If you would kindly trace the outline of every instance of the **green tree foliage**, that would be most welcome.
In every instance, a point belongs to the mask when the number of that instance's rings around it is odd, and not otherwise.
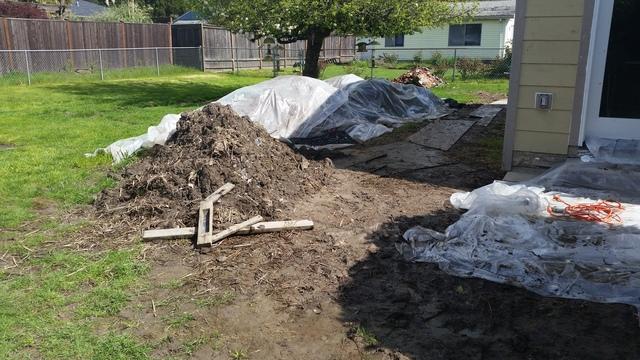
[[[317,77],[319,72],[318,61],[323,40],[332,33],[341,34],[350,34],[358,36],[384,36],[402,33],[407,34],[419,31],[421,27],[435,27],[446,23],[458,21],[472,14],[476,7],[474,3],[464,2],[460,0],[207,0],[202,3],[200,11],[214,23],[225,26],[233,31],[252,33],[257,38],[272,36],[282,43],[287,43],[299,40],[307,40],[307,50],[303,75]]]
[[[190,0],[142,0],[151,10],[151,16],[154,22],[168,22],[173,19],[175,19],[186,12],[193,9],[194,2]]]
[[[151,23],[152,19],[150,14],[150,10],[147,6],[138,4],[132,1],[125,2],[122,2],[109,6],[107,10],[93,17],[92,20],[97,21],[112,22],[116,22],[120,21],[134,23]]]

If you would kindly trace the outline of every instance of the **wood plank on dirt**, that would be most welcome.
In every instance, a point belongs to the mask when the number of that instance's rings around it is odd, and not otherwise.
[[[231,183],[226,183],[216,190],[210,195],[205,198],[200,204],[199,211],[196,246],[211,244],[213,217],[213,205],[224,195],[231,191],[236,186]]]
[[[213,211],[213,202],[209,201],[202,201],[200,203],[198,220],[197,235],[196,245],[200,246],[212,243],[211,242],[212,231]]]
[[[495,117],[504,107],[497,105],[483,105],[471,113],[470,112],[470,116],[479,118],[481,119],[477,121],[477,125],[488,126]]]
[[[241,223],[232,226],[222,231],[208,237],[211,244],[221,241],[227,237],[236,233],[242,229],[263,221],[263,217],[258,215],[251,218]]]
[[[438,119],[430,123],[421,129],[421,130],[409,137],[409,141],[415,144],[446,151],[450,149],[474,124],[476,120],[448,120]]]
[[[301,230],[309,230],[314,228],[314,221],[305,219],[306,220],[297,220],[275,221],[260,222],[250,226],[241,229],[234,235],[248,235],[282,231]],[[185,227],[183,228],[159,229],[145,230],[142,237],[144,241],[181,239],[190,238],[196,235],[196,227]]]
[[[224,185],[219,188],[206,198],[202,201],[216,203],[223,196],[231,191],[235,186],[234,184],[230,183],[225,183]]]

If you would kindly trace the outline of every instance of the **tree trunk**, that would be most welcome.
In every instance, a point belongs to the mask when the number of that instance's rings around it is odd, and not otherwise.
[[[307,41],[307,45],[305,57],[305,61],[303,71],[303,75],[309,77],[318,78],[320,73],[319,60],[320,55],[322,48],[324,40],[329,34],[329,32],[321,30],[312,30],[309,34]]]

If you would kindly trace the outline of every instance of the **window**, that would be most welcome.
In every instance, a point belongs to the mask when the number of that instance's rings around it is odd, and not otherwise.
[[[385,37],[385,47],[403,47],[404,45],[404,34],[397,34],[399,35]]]
[[[482,24],[464,24],[462,25],[450,25],[449,30],[449,40],[448,42],[449,46],[481,46],[481,40]]]

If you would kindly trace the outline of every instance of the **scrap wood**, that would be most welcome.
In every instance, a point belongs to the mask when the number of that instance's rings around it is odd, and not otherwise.
[[[314,221],[305,219],[305,220],[270,221],[257,223],[239,230],[234,235],[247,235],[291,230],[309,230],[314,228]],[[142,237],[144,241],[182,239],[187,238],[191,238],[196,235],[196,227],[185,227],[183,228],[161,229],[145,230]]]
[[[228,228],[209,237],[211,244],[221,241],[227,237],[236,233],[243,228],[253,225],[262,221],[263,217],[258,215],[251,218],[241,223],[232,226]]]
[[[235,186],[233,183],[226,183],[208,196],[201,202],[199,207],[198,226],[197,239],[196,244],[199,246],[211,243],[210,239],[212,231],[213,215],[213,204],[219,201],[221,197],[230,192]]]

